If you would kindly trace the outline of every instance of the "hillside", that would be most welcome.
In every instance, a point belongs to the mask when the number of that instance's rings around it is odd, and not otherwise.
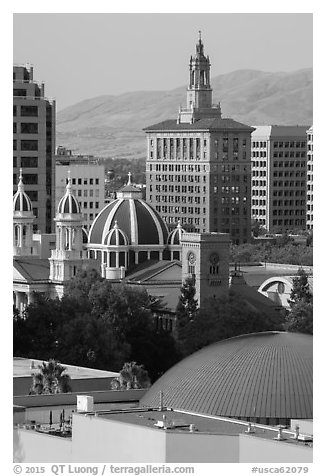
[[[79,153],[90,154],[106,157],[110,156],[134,158],[146,156],[146,138],[142,128],[166,119],[177,117],[179,105],[186,103],[186,86],[169,91],[140,91],[127,93],[117,96],[108,95],[97,97],[80,102],[57,113],[57,145],[63,145]],[[249,125],[256,124],[264,125],[271,124],[312,124],[313,90],[312,68],[288,73],[271,73],[253,70],[241,70],[215,77],[211,80],[213,91],[213,103],[221,101],[222,117],[229,117]]]

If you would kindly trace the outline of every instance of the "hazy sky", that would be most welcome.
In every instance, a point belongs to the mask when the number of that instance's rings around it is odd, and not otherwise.
[[[14,63],[30,63],[34,65],[34,79],[45,81],[45,92],[47,96],[56,98],[58,110],[87,98],[109,94],[115,95],[136,90],[167,90],[187,84],[189,58],[194,52],[199,30],[201,30],[206,53],[210,56],[212,77],[239,69],[257,69],[265,71],[291,71],[312,66],[312,13],[237,13],[233,14],[205,13],[166,14],[138,13],[84,13],[15,13],[14,17]]]

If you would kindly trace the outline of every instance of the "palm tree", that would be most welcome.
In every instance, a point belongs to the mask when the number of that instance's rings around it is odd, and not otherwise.
[[[111,384],[111,388],[115,390],[124,390],[135,389],[148,388],[150,385],[150,380],[148,374],[148,372],[144,369],[143,365],[139,365],[135,362],[126,362],[120,372],[120,376],[112,380]]]
[[[71,391],[70,382],[71,380],[69,375],[65,373],[66,367],[62,366],[60,363],[52,359],[48,362],[44,362],[37,367],[41,370],[39,372],[33,375],[33,384],[31,390],[31,394],[45,394],[66,393]]]

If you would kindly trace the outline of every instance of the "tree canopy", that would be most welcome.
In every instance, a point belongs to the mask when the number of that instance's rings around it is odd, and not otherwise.
[[[52,359],[48,362],[43,362],[42,365],[38,365],[39,371],[33,375],[33,382],[30,394],[44,394],[67,393],[71,391],[70,381],[70,377],[66,372],[65,374],[66,368],[58,362]]]
[[[125,362],[134,361],[144,365],[149,373],[151,380],[155,380],[179,359],[175,341],[171,334],[155,328],[152,310],[152,300],[146,291],[122,285],[113,285],[99,276],[95,270],[80,271],[68,284],[65,296],[61,299],[52,300],[40,294],[35,296],[34,302],[27,307],[23,316],[14,313],[14,355],[48,360],[53,358],[70,364],[115,371],[120,370]]]

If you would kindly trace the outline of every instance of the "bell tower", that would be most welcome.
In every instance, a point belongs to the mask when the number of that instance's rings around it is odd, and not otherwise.
[[[63,293],[62,285],[71,278],[76,275],[78,269],[82,268],[87,258],[87,253],[84,249],[83,244],[83,230],[82,232],[83,220],[79,204],[76,198],[72,193],[71,188],[71,179],[69,174],[68,177],[65,195],[61,198],[55,219],[56,233],[56,249],[52,250],[50,260],[50,279],[58,284],[59,288],[56,291],[60,298]]]
[[[189,82],[189,86],[187,90],[187,108],[189,109],[212,108],[212,90],[210,84],[210,65],[209,56],[205,57],[204,52],[204,46],[201,37],[201,31],[199,31],[199,38],[196,47],[196,55],[190,57],[189,72],[190,70]]]
[[[196,46],[196,51],[195,55],[190,57],[189,70],[189,84],[187,90],[187,104],[186,108],[179,107],[178,123],[193,123],[197,120],[203,117],[208,117],[221,118],[221,109],[220,104],[216,105],[213,105],[212,100],[212,90],[210,82],[210,61],[209,56],[204,54],[204,45],[201,36],[201,31],[199,31],[199,37]]]
[[[18,188],[13,198],[13,256],[30,256],[36,254],[36,250],[33,244],[33,225],[35,217],[33,213],[31,201],[24,189],[22,169],[20,169]]]
[[[201,307],[206,299],[212,297],[218,298],[227,293],[229,285],[229,234],[223,233],[191,233],[183,232],[181,240],[182,283],[187,277],[192,277],[196,290],[195,298],[198,299],[198,306]]]

